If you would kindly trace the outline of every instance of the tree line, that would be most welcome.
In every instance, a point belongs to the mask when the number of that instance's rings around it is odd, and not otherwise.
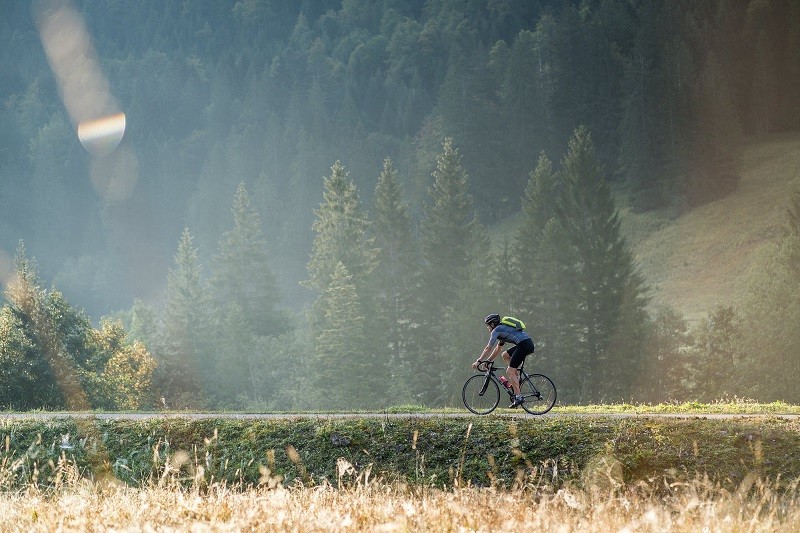
[[[244,183],[236,188],[230,220],[206,275],[189,227],[181,235],[161,303],[156,308],[137,299],[131,309],[103,322],[99,331],[55,289],[44,290],[22,244],[17,249],[14,280],[8,284],[0,317],[0,404],[17,407],[325,409],[380,408],[396,405],[457,405],[468,366],[487,338],[481,318],[492,311],[523,316],[537,347],[527,366],[550,374],[558,384],[562,401],[573,403],[624,401],[658,402],[750,397],[798,402],[796,388],[800,275],[800,188],[792,194],[783,240],[766,250],[742,307],[719,307],[693,328],[676,310],[648,308],[648,290],[621,232],[619,215],[588,128],[576,129],[558,165],[542,153],[522,195],[522,213],[512,229],[489,229],[479,219],[460,151],[449,137],[443,140],[419,225],[415,223],[392,159],[385,159],[368,210],[349,171],[337,160],[324,180],[324,199],[315,211],[313,244],[304,283],[316,297],[301,313],[283,310],[271,263],[271,245]]]
[[[742,137],[791,130],[800,126],[800,13],[794,0],[696,1],[638,0],[634,2],[522,0],[448,2],[437,0],[336,0],[289,2],[278,0],[142,3],[74,2],[86,21],[112,92],[126,113],[128,126],[120,151],[98,169],[76,140],[34,28],[29,2],[6,0],[0,27],[4,46],[0,51],[0,212],[0,244],[10,256],[20,236],[36,252],[42,274],[93,315],[127,307],[135,297],[152,300],[161,288],[150,283],[170,266],[175,241],[188,224],[205,261],[209,261],[229,212],[221,199],[243,181],[276,242],[275,274],[286,289],[283,304],[296,310],[309,302],[309,293],[298,286],[315,236],[311,226],[324,189],[319,179],[336,159],[347,165],[366,201],[373,201],[375,170],[388,155],[394,162],[415,222],[419,222],[442,138],[449,137],[461,148],[478,214],[491,225],[521,210],[520,194],[542,151],[554,162],[562,156],[564,140],[582,123],[595,133],[596,151],[610,182],[626,192],[627,203],[640,210],[668,207],[676,212],[723,195],[736,186]],[[124,179],[132,185],[119,189],[106,186]]]

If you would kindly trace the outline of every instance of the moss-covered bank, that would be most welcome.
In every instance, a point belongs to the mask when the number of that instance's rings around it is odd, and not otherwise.
[[[7,490],[31,485],[52,486],[77,477],[116,479],[131,484],[177,482],[202,486],[223,481],[232,486],[244,487],[267,483],[356,483],[376,478],[413,484],[449,486],[460,484],[511,486],[519,483],[558,486],[568,482],[625,483],[664,477],[678,479],[707,474],[712,480],[735,486],[750,472],[771,480],[800,478],[800,422],[772,417],[715,420],[707,419],[568,417],[514,419],[501,417],[459,418],[409,416],[400,418],[239,420],[164,418],[139,421],[83,419],[35,420],[0,420],[3,447],[0,456],[0,485]]]

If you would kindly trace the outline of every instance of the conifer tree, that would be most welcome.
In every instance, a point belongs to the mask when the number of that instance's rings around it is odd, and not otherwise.
[[[548,157],[542,152],[535,169],[531,173],[522,201],[522,217],[515,235],[514,272],[513,283],[516,287],[518,313],[527,319],[528,329],[536,345],[535,364],[541,369],[545,369],[564,386],[565,398],[569,397],[569,391],[580,388],[574,380],[577,372],[573,365],[577,361],[570,355],[575,352],[577,333],[571,312],[577,307],[574,268],[577,261],[573,247],[563,245],[566,240],[563,228],[557,221],[556,205],[560,192],[560,178]]]
[[[454,147],[452,138],[445,138],[441,152],[437,157],[437,166],[433,173],[434,183],[429,190],[430,200],[425,206],[425,216],[421,222],[420,237],[423,262],[420,290],[417,300],[422,332],[420,338],[423,347],[443,346],[451,347],[460,333],[450,326],[456,323],[462,314],[461,296],[470,290],[470,272],[479,240],[479,225],[473,210],[473,200],[468,191],[468,177],[462,166],[459,151]],[[451,392],[441,390],[442,375],[449,375],[451,365],[459,363],[448,357],[433,357],[426,363],[429,370],[418,377],[418,393],[432,402]],[[478,251],[486,256],[491,250],[486,249]],[[431,354],[422,352],[420,357],[427,357]]]
[[[425,264],[423,274],[423,293],[427,294],[427,308],[432,309],[452,310],[458,291],[465,283],[468,278],[470,244],[473,240],[474,233],[477,223],[473,209],[473,200],[468,191],[468,177],[461,165],[461,157],[458,149],[454,147],[452,138],[446,138],[443,143],[442,151],[437,157],[437,166],[433,173],[434,181],[433,185],[429,190],[430,200],[425,207],[425,215],[420,227],[421,250]]]
[[[9,314],[5,314],[5,327],[10,336],[10,346],[3,338],[0,354],[14,374],[14,367],[21,372],[14,377],[28,386],[25,396],[14,401],[32,407],[64,407],[77,410],[103,406],[101,390],[103,386],[100,377],[111,353],[98,348],[89,318],[82,311],[71,306],[59,291],[42,289],[34,261],[28,258],[21,240],[14,260],[15,272],[5,291]],[[11,333],[8,328],[19,327],[22,335]]]
[[[377,313],[380,318],[379,330],[384,331],[389,357],[388,361],[390,374],[399,378],[393,381],[398,386],[395,394],[403,395],[409,381],[414,377],[408,373],[413,370],[410,358],[413,328],[414,304],[412,297],[414,285],[417,281],[418,257],[413,238],[413,230],[408,205],[403,199],[403,192],[397,178],[397,172],[390,158],[386,158],[375,191],[375,243],[380,250],[375,278],[377,287]]]
[[[557,176],[548,157],[543,152],[539,158],[536,168],[532,171],[522,199],[522,217],[515,235],[515,241],[518,245],[510,259],[513,263],[513,280],[518,289],[514,307],[530,317],[531,325],[535,324],[534,320],[544,302],[541,292],[544,288],[539,279],[545,269],[541,248],[545,230],[548,224],[555,216],[555,208]]]
[[[154,386],[168,407],[197,407],[203,405],[203,382],[210,384],[217,374],[210,359],[210,321],[207,312],[209,301],[208,290],[203,281],[201,268],[189,229],[184,228],[174,260],[175,267],[168,272],[164,308],[162,348],[156,355],[160,360],[154,375]]]
[[[130,322],[129,337],[135,341],[139,341],[145,344],[150,353],[157,353],[159,350],[157,345],[159,334],[159,327],[156,313],[153,308],[145,303],[141,299],[135,298],[130,313]]]
[[[320,292],[327,290],[338,263],[342,263],[353,280],[360,298],[364,298],[370,282],[369,277],[375,268],[378,251],[374,246],[374,238],[368,235],[369,222],[360,201],[357,189],[341,162],[336,161],[331,168],[331,176],[324,178],[324,188],[323,201],[315,212],[316,219],[312,226],[316,234],[312,247],[311,256],[307,266],[309,277],[305,285]]]
[[[209,396],[213,398],[215,405],[225,408],[234,408],[241,407],[244,402],[255,397],[255,392],[251,375],[250,356],[254,349],[256,337],[248,324],[248,318],[242,307],[236,301],[228,303],[217,312],[220,314],[219,329],[213,343],[214,349],[214,361],[213,368],[216,373],[213,390],[209,390]]]
[[[312,227],[316,233],[308,266],[309,278],[303,283],[318,293],[311,311],[311,322],[316,335],[316,369],[326,368],[325,381],[318,383],[318,392],[337,399],[338,405],[358,399],[364,400],[366,391],[375,392],[370,384],[380,373],[367,370],[381,354],[375,354],[375,346],[367,346],[362,340],[370,322],[376,320],[373,273],[376,267],[378,250],[374,246],[374,238],[368,235],[369,221],[361,205],[356,187],[341,163],[337,160],[331,168],[332,174],[324,179],[324,200],[315,213],[317,217]],[[343,394],[349,383],[362,381],[361,397]],[[341,373],[341,378],[329,379],[330,372]]]
[[[366,331],[366,319],[362,313],[357,289],[345,265],[340,261],[335,266],[329,283],[318,303],[323,314],[323,320],[316,343],[317,356],[312,373],[316,380],[313,389],[318,405],[337,408],[350,408],[366,405],[374,406],[374,401],[383,401],[384,396],[383,391],[376,390],[375,383],[384,376],[376,372],[375,363],[380,354],[363,351],[367,340]]]
[[[583,392],[586,399],[599,400],[605,385],[617,378],[621,368],[636,365],[641,354],[624,350],[613,353],[609,352],[609,344],[621,325],[621,318],[633,314],[629,328],[634,330],[640,326],[641,314],[634,309],[644,307],[644,287],[638,275],[626,242],[620,231],[620,220],[609,189],[601,171],[588,130],[582,126],[576,130],[569,143],[569,150],[563,161],[561,174],[564,184],[557,206],[557,219],[564,233],[566,244],[573,248],[575,261],[571,274],[574,278],[578,306],[575,310],[574,321],[581,333],[581,343],[576,356],[585,381]]]
[[[695,377],[698,399],[709,402],[733,396],[736,392],[734,381],[737,369],[740,365],[740,351],[742,343],[740,319],[735,309],[729,306],[716,306],[695,329],[695,342],[698,358],[698,369]]]
[[[688,396],[693,369],[689,363],[689,348],[692,344],[688,323],[682,315],[670,307],[659,307],[649,328],[644,352],[646,359],[641,372],[641,382],[638,388],[639,397],[644,401],[656,404],[671,401],[677,393]]]
[[[634,207],[645,209],[656,207],[662,203],[661,192],[657,170],[660,166],[659,155],[661,129],[659,123],[657,110],[660,96],[657,84],[655,58],[656,52],[652,37],[652,32],[646,33],[642,30],[637,36],[629,56],[622,57],[623,73],[621,82],[622,96],[621,106],[622,112],[619,123],[620,146],[619,151],[619,162],[621,170],[628,181],[633,184],[635,197]]]
[[[262,228],[260,215],[251,207],[249,195],[244,183],[240,183],[237,189],[232,210],[235,227],[225,232],[219,244],[219,250],[213,264],[214,268],[211,281],[214,298],[219,308],[224,309],[232,305],[239,306],[243,312],[245,322],[253,335],[263,335],[276,333],[282,322],[275,312],[280,300],[280,295],[275,277],[270,264],[267,244]]]

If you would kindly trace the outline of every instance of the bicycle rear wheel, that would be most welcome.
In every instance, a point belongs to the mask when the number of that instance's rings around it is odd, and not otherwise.
[[[546,376],[539,374],[530,374],[520,384],[520,391],[526,400],[522,404],[523,409],[531,414],[540,415],[547,413],[554,406],[557,396],[556,388],[552,381]]]
[[[462,399],[467,409],[473,413],[480,415],[489,414],[498,406],[500,398],[500,389],[497,381],[493,378],[484,374],[480,374],[470,377],[465,383],[462,390]]]

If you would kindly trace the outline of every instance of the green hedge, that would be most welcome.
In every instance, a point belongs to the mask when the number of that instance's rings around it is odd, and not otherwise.
[[[556,489],[566,483],[598,483],[616,485],[642,480],[691,478],[706,474],[714,481],[735,486],[751,471],[770,479],[792,480],[800,476],[800,422],[772,417],[717,420],[697,418],[680,419],[647,417],[625,418],[510,418],[502,417],[468,418],[411,416],[398,418],[298,418],[258,420],[156,418],[138,421],[84,418],[3,420],[0,426],[3,442],[0,458],[0,486],[8,491],[35,485],[46,489],[86,477],[96,480],[118,480],[134,486],[163,483],[203,487],[220,481],[238,489],[263,484],[356,484],[378,480],[428,486],[493,485],[500,487],[542,486]]]

